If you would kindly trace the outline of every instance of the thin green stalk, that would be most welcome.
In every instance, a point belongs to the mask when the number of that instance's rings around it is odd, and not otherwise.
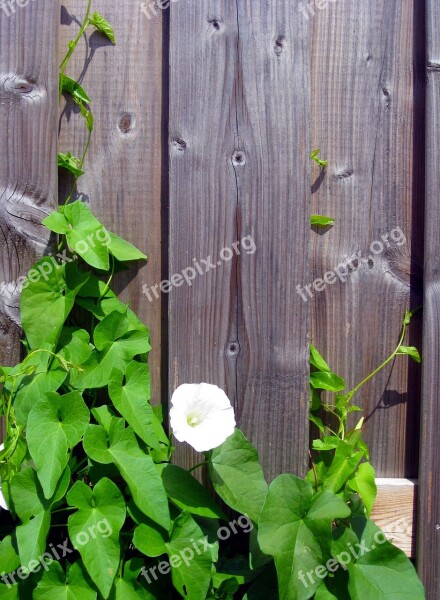
[[[77,473],[78,471],[84,464],[86,464],[88,460],[88,457],[86,457],[80,461],[76,466]]]
[[[14,378],[12,385],[11,392],[9,395],[6,412],[5,415],[5,428],[6,434],[8,437],[9,429],[9,419],[10,413],[12,406],[12,399],[14,394],[14,390],[16,382]],[[11,454],[10,452],[9,455]]]
[[[91,9],[92,0],[88,0],[86,15],[77,36],[73,41],[69,43],[69,49],[60,66],[60,82],[59,99],[61,99],[62,92],[61,81],[66,69],[70,59],[87,27],[89,24],[89,17]]]
[[[349,401],[357,391],[365,384],[370,380],[388,364],[394,359],[403,343],[405,336],[407,328],[407,324],[405,322],[402,327],[402,331],[400,339],[398,344],[396,348],[388,358],[364,379],[350,391],[346,395]]]
[[[188,468],[188,473],[190,473],[199,468],[205,465],[209,464],[209,461],[204,461],[194,466],[189,469]]]
[[[352,399],[359,389],[369,381],[394,359],[398,353],[401,346],[402,346],[406,333],[407,328],[409,324],[405,319],[402,326],[402,330],[399,342],[396,348],[385,361],[384,361],[375,369],[350,391],[343,395],[346,401],[346,406],[347,408]],[[342,416],[336,415],[340,422],[338,433],[338,435],[343,441],[345,438],[347,423],[347,412],[345,411]]]
[[[83,165],[91,142],[92,132],[93,131],[89,130],[88,137],[84,151],[81,159],[79,164],[79,168],[82,170]],[[73,196],[80,175],[78,175],[74,177],[74,181],[72,187],[66,200],[64,204],[65,205],[69,204]],[[60,247],[59,250],[61,249]]]
[[[100,302],[102,299],[106,294],[109,289],[113,276],[114,276],[115,262],[111,256],[110,255],[111,265],[111,272],[108,280],[104,289],[99,298],[98,302]]]
[[[51,512],[52,515],[55,514],[63,512],[72,510],[76,510],[76,508],[74,507],[65,507],[63,508],[62,508],[52,511]]]

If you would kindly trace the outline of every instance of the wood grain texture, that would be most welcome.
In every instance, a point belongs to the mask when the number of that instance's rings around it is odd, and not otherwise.
[[[425,585],[428,600],[437,600],[440,596],[440,455],[439,451],[440,407],[439,395],[440,383],[440,208],[438,196],[440,187],[440,8],[437,1],[427,0],[427,46],[425,70],[427,83],[426,109],[426,198],[424,312],[423,370],[420,459],[420,493],[418,533],[417,561],[420,575]]]
[[[378,478],[376,482],[378,490],[377,498],[371,516],[374,521],[383,531],[388,539],[394,544],[400,548],[410,557],[415,557],[416,541],[416,537],[417,487],[417,481],[405,479],[388,479]]]
[[[20,360],[20,349],[19,278],[24,277],[31,266],[45,251],[49,237],[48,232],[40,223],[56,204],[57,190],[56,144],[58,107],[57,91],[58,53],[58,6],[51,0],[39,0],[22,7],[15,5],[9,9],[0,11],[0,146],[2,150],[0,167],[0,365],[14,365]]]
[[[95,129],[85,167],[85,174],[78,182],[78,196],[87,202],[108,228],[138,247],[150,257],[146,266],[140,263],[128,271],[115,276],[112,286],[124,302],[130,302],[132,308],[150,328],[153,349],[150,355],[153,403],[161,401],[163,374],[163,306],[161,300],[150,301],[142,292],[143,285],[150,286],[160,282],[162,278],[162,123],[163,119],[162,94],[163,60],[161,14],[151,19],[142,14],[139,4],[124,0],[113,3],[102,0],[93,0],[93,11],[98,11],[113,25],[116,37],[115,47],[98,32],[88,31],[87,36],[80,44],[68,68],[68,74],[79,78],[92,100],[91,107],[95,117]],[[77,110],[67,105],[63,111],[61,123],[60,150],[82,153],[86,139],[86,132]],[[68,40],[74,38],[86,11],[86,0],[68,0],[61,8],[60,45],[64,56]],[[62,191],[71,183],[63,181]]]
[[[312,304],[312,335],[314,343],[329,360],[330,366],[345,378],[350,389],[382,362],[396,347],[405,308],[421,305],[421,281],[423,257],[423,113],[422,74],[418,69],[422,45],[418,44],[423,6],[418,0],[380,0],[374,3],[363,0],[357,2],[337,2],[309,17],[313,22],[312,97],[312,147],[321,147],[321,155],[330,162],[326,174],[320,177],[315,166],[312,189],[314,213],[336,217],[336,224],[327,231],[315,231],[313,235],[313,270],[312,281],[349,259],[353,259],[350,273],[320,293],[316,292]],[[400,356],[360,391],[356,399],[367,415],[366,436],[372,451],[372,461],[381,477],[417,477],[419,427],[420,367]],[[419,345],[420,317],[412,322],[409,338],[410,345]],[[394,238],[402,240],[397,228],[407,237],[404,244],[395,243],[389,234],[394,231]],[[381,237],[388,235],[386,243]]]
[[[307,463],[308,306],[294,293],[295,286],[304,280],[308,271],[309,209],[309,38],[309,24],[298,17],[298,2],[211,0],[197,6],[182,1],[171,6],[170,143],[170,273],[177,273],[210,256],[217,268],[195,278],[191,286],[183,285],[171,291],[169,319],[171,391],[176,384],[205,381],[224,388],[235,406],[238,424],[258,448],[268,478],[283,470],[303,474]],[[250,235],[256,244],[256,253],[241,252],[228,262],[219,260],[221,250]],[[180,463],[189,464],[195,460],[185,448],[178,449]]]

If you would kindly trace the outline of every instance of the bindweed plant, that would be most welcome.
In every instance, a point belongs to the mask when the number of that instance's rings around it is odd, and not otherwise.
[[[424,599],[424,591],[411,563],[402,551],[391,544],[369,518],[377,490],[367,447],[362,438],[362,420],[351,430],[348,425],[349,414],[361,410],[351,403],[354,395],[365,382],[397,355],[406,354],[420,361],[417,351],[402,344],[411,315],[406,312],[400,344],[387,361],[354,389],[342,395],[346,383],[332,371],[315,348],[311,347],[311,419],[322,435],[313,444],[313,465],[305,480],[288,473],[267,484],[255,449],[236,426],[233,408],[224,391],[208,383],[180,385],[171,399],[170,422],[175,438],[205,454],[202,463],[190,471],[173,464],[173,440],[167,435],[161,408],[150,404],[149,331],[127,304],[121,302],[111,288],[113,276],[130,262],[147,258],[142,252],[107,229],[84,203],[72,200],[72,192],[66,202],[44,220],[44,225],[57,236],[60,261],[46,255],[30,270],[21,295],[24,359],[18,366],[0,368],[2,413],[7,433],[0,452],[1,501],[0,592],[1,599],[72,600],[163,600],[181,598],[192,600],[290,600],[375,599],[379,600]],[[114,41],[110,25],[96,13],[90,18],[90,1],[86,18],[61,67],[61,90],[76,97],[90,134],[92,121],[86,92],[64,74],[69,59],[85,28],[93,25]],[[69,169],[76,180],[83,173],[84,160],[67,153],[58,159],[61,167]],[[197,480],[191,471],[205,466],[216,497]],[[322,389],[337,394],[333,402],[321,400]]]

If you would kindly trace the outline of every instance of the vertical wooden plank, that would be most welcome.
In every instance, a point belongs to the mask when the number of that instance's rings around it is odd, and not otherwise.
[[[0,365],[14,365],[20,358],[20,322],[19,307],[20,277],[24,277],[32,264],[43,254],[49,238],[48,233],[40,223],[56,204],[57,190],[56,143],[58,107],[58,30],[59,8],[56,2],[49,0],[39,0],[20,7],[14,3],[9,7],[5,5],[0,8],[0,146],[2,150],[0,165]]]
[[[427,0],[427,38],[426,73],[427,77],[426,116],[426,192],[424,321],[422,406],[420,460],[419,510],[417,560],[420,575],[425,585],[428,600],[437,600],[440,596],[440,458],[439,454],[440,406],[439,396],[440,382],[440,208],[438,194],[440,187],[440,7],[436,0]]]
[[[267,474],[270,478],[282,470],[304,473],[307,462],[308,427],[307,420],[308,392],[308,307],[294,293],[295,285],[305,280],[308,266],[309,214],[309,25],[298,17],[298,2],[211,0],[195,8],[183,2],[171,6],[170,143],[170,274],[176,274],[210,256],[216,268],[171,291],[169,318],[171,387],[186,382],[208,381],[224,388],[235,405],[238,423],[258,449]],[[221,260],[221,251],[250,235],[255,245],[255,252],[242,251],[230,261]],[[179,448],[179,461],[190,465],[193,459],[187,448]]]
[[[124,302],[130,302],[133,309],[150,328],[153,349],[150,355],[153,402],[158,403],[161,397],[161,383],[166,375],[163,359],[162,301],[154,299],[150,302],[142,290],[143,285],[148,287],[160,282],[162,278],[162,127],[163,112],[162,101],[163,54],[162,45],[162,18],[161,11],[149,18],[141,12],[140,5],[127,0],[110,3],[104,0],[94,0],[92,10],[100,12],[114,26],[116,38],[115,48],[101,34],[88,31],[88,41],[83,40],[69,65],[68,74],[79,78],[92,99],[91,107],[95,117],[95,129],[85,167],[85,174],[78,182],[78,196],[87,202],[107,227],[137,246],[150,257],[145,266],[139,265],[114,277],[113,286]],[[64,110],[61,127],[60,146],[63,151],[82,152],[87,136],[79,115],[68,105]],[[87,5],[86,0],[67,0],[62,8],[61,19],[61,47],[63,55],[68,42],[77,34],[78,24],[84,17]]]
[[[336,224],[326,232],[320,231],[313,234],[313,280],[321,277],[348,259],[354,259],[352,270],[344,282],[338,278],[322,292],[314,292],[312,303],[312,332],[314,342],[337,372],[345,377],[350,388],[359,382],[386,358],[396,346],[405,308],[421,305],[421,280],[423,256],[423,138],[423,103],[415,66],[419,49],[415,44],[415,28],[419,26],[423,3],[413,0],[380,0],[374,3],[363,0],[357,2],[336,2],[308,17],[313,23],[312,97],[313,101],[313,147],[320,147],[322,156],[330,162],[324,177],[319,178],[315,167],[313,191],[313,213],[336,216]],[[420,382],[420,367],[410,361],[398,359],[363,388],[356,399],[367,415],[366,436],[372,450],[372,461],[380,477],[417,477]],[[415,320],[411,326],[411,343],[417,346],[421,323]]]

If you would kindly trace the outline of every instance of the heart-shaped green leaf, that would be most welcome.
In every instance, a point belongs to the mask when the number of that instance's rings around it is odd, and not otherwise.
[[[153,522],[145,517],[144,518],[141,512],[141,518],[142,522],[139,523],[134,532],[133,541],[134,546],[147,556],[154,558],[166,553],[167,549],[166,544],[168,540],[168,536],[166,536],[164,530],[158,526]]]
[[[130,243],[124,240],[115,234],[110,232],[110,242],[108,246],[109,252],[118,260],[122,262],[143,259],[147,259],[147,256]]]
[[[58,153],[58,167],[63,168],[70,172],[76,177],[78,177],[84,174],[84,172],[81,167],[81,163],[80,159],[68,152],[69,153]],[[62,231],[57,231],[57,233],[66,233],[64,225],[64,221],[59,214],[54,212],[46,219],[45,225],[52,230],[53,230],[51,226],[58,227],[62,228]],[[58,217],[54,216],[58,214]]]
[[[370,516],[377,494],[377,488],[375,480],[375,471],[373,467],[370,463],[361,463],[354,475],[352,475],[348,481],[349,488],[358,493],[364,504],[367,512],[367,516]]]
[[[60,364],[54,365],[48,371],[50,363],[53,359],[53,355],[48,352],[43,351],[45,348],[50,350],[51,346],[42,344],[39,349],[40,351],[27,359],[25,368],[21,363],[12,369],[9,374],[15,378],[11,378],[6,385],[6,389],[10,392],[13,390],[14,394],[13,399],[13,405],[16,418],[21,425],[26,426],[29,413],[38,400],[48,392],[53,392],[57,391],[67,377],[67,372],[61,368]],[[31,367],[36,367],[29,371],[27,370]]]
[[[320,215],[312,215],[310,218],[310,223],[312,226],[325,227],[332,225],[335,223],[336,219],[332,217]]]
[[[400,346],[399,349],[398,354],[403,355],[408,355],[412,358],[418,363],[421,363],[421,359],[420,354],[417,348],[415,347]]]
[[[149,401],[151,396],[150,387],[150,372],[147,364],[132,361],[126,368],[125,375],[119,371],[113,373],[113,382],[109,384],[109,394],[112,402],[115,407],[133,429],[138,436],[149,446],[153,448],[159,448],[159,440],[158,433],[162,440],[165,435]]]
[[[73,251],[81,256],[85,262],[98,269],[109,270],[109,256],[107,247],[109,242],[108,234],[104,226],[93,214],[87,205],[79,200],[63,207],[63,211],[68,227],[66,234],[66,238],[69,245]]]
[[[23,523],[16,528],[16,537],[21,563],[25,571],[31,561],[39,560],[45,550],[47,537],[50,525],[50,508],[65,495],[70,481],[70,470],[67,466],[60,479],[52,498],[48,500],[45,498],[35,470],[28,467],[14,475],[11,484],[11,495],[15,511]]]
[[[31,349],[40,348],[46,343],[56,345],[64,323],[73,307],[76,295],[90,275],[84,271],[79,271],[75,263],[67,263],[61,266],[51,258],[45,257],[38,262],[30,273],[35,272],[34,281],[29,280],[24,284],[21,299],[21,307],[22,325],[28,342]]]
[[[83,572],[83,568],[78,562],[71,565],[67,564],[67,576],[64,572],[61,565],[55,561],[45,568],[43,575],[33,593],[34,600],[95,600],[98,594],[91,588],[90,583],[85,576]]]
[[[226,519],[224,513],[212,498],[207,490],[187,471],[175,465],[167,464],[161,470],[162,479],[166,492],[172,503],[183,510],[193,514],[210,518],[221,518]]]
[[[94,25],[98,30],[102,33],[115,45],[115,36],[113,28],[107,20],[96,11],[89,19],[90,24]]]
[[[332,492],[337,493],[343,488],[348,480],[354,473],[357,467],[365,454],[364,450],[357,451],[351,444],[345,441],[343,441],[338,444],[331,464],[325,476],[324,489]]]
[[[120,554],[119,533],[124,523],[126,516],[126,507],[124,499],[117,486],[107,478],[102,478],[95,486],[93,490],[82,481],[77,481],[66,496],[69,505],[78,509],[78,511],[70,515],[68,521],[69,537],[74,547],[79,551],[85,567],[104,598],[108,597],[119,566]]]
[[[61,397],[58,393],[48,393],[36,403],[29,414],[27,430],[27,439],[30,453],[36,465],[38,476],[44,491],[45,497],[50,498],[53,494],[57,484],[69,460],[69,451],[79,442],[89,421],[89,412],[79,392],[74,391]]]
[[[50,511],[40,512],[40,513],[21,524],[16,527],[16,533],[17,543],[19,550],[21,564],[25,570],[32,561],[38,561],[44,552],[46,547],[46,542],[50,527],[51,520]]]
[[[20,567],[20,558],[11,535],[9,535],[4,537],[0,543],[0,573],[10,573],[16,570],[19,565]],[[0,593],[0,597],[4,597],[1,595]]]
[[[173,584],[183,597],[193,600],[205,600],[209,587],[211,579],[212,557],[210,549],[206,546],[207,541],[203,532],[191,516],[187,513],[182,513],[175,521],[170,540],[167,544],[168,553],[170,557],[175,556],[181,560],[174,562],[170,561]]]
[[[316,368],[320,371],[325,372],[331,372],[331,370],[326,362],[322,356],[314,346],[310,344],[310,363]]]
[[[82,86],[76,81],[64,74],[61,77],[61,88],[63,92],[67,92],[73,96],[77,100],[88,104],[90,103],[90,99]]]
[[[274,556],[277,570],[279,587],[279,596],[281,600],[306,600],[312,597],[321,581],[317,576],[314,583],[304,584],[301,577],[304,573],[314,569],[324,561],[322,545],[331,541],[332,522],[338,518],[344,518],[350,515],[350,510],[340,498],[329,492],[322,492],[314,495],[312,486],[307,482],[288,474],[278,477],[272,482],[260,517],[258,538],[262,552]]]
[[[348,586],[351,600],[426,600],[423,587],[411,562],[403,552],[386,540],[385,536],[372,521],[356,517],[353,521],[353,526],[360,544],[358,551],[358,559],[351,561],[348,565],[349,581]]]
[[[323,389],[335,392],[337,392],[345,389],[345,383],[344,379],[335,374],[331,372],[324,372],[318,371],[310,374],[310,383],[313,388],[318,389]]]
[[[74,385],[80,389],[105,387],[108,383],[110,374],[114,371],[124,371],[134,357],[148,352],[151,348],[148,334],[145,330],[141,331],[132,324],[126,314],[115,311],[106,316],[97,326],[94,333],[94,342],[97,349],[82,366],[83,372],[78,374],[73,381]]]
[[[93,347],[90,343],[90,336],[86,330],[78,328],[64,327],[59,339],[57,352],[62,358],[77,367],[87,360],[93,351]]]
[[[209,464],[209,473],[216,492],[231,508],[249,516],[253,522],[257,522],[266,497],[268,487],[261,467],[258,460],[258,454],[256,450],[248,441],[240,430],[236,429],[233,435],[228,438],[220,447],[213,450],[211,456]]]
[[[170,517],[166,493],[160,476],[151,457],[140,448],[134,432],[131,428],[124,429],[114,428],[114,433],[108,434],[103,426],[89,425],[86,430],[84,437],[84,449],[91,459],[103,464],[114,462],[128,486],[138,508],[147,516],[168,531],[170,527]],[[116,420],[123,428],[123,419]]]

